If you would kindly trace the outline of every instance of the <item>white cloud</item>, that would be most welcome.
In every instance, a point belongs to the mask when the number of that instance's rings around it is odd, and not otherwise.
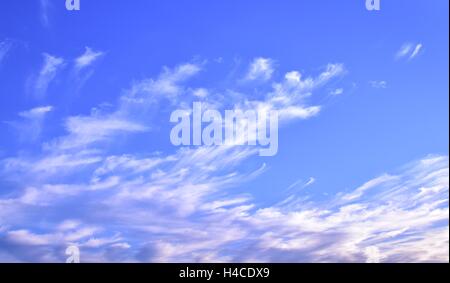
[[[20,178],[27,175],[27,180],[31,183],[43,178],[48,178],[55,175],[64,176],[68,173],[78,170],[97,163],[101,163],[102,159],[95,151],[85,151],[81,150],[73,153],[55,152],[57,153],[48,152],[44,155],[38,158],[26,157],[5,158],[1,163],[3,171],[11,177],[16,176]]]
[[[419,43],[419,44],[416,45],[413,52],[412,53],[409,58],[409,59],[413,59],[414,58],[419,54],[422,49],[423,45]]]
[[[176,160],[172,157],[162,158],[150,158],[138,159],[131,155],[123,155],[121,156],[110,156],[105,159],[103,165],[95,170],[95,175],[99,176],[108,174],[114,172],[123,172],[140,173],[148,171],[165,162]]]
[[[25,245],[53,245],[57,242],[76,240],[81,246],[100,249],[92,258],[94,261],[109,260],[101,257],[103,249],[127,241],[138,242],[142,249],[138,260],[165,262],[192,261],[251,261],[256,258],[261,261],[340,262],[391,262],[448,261],[448,158],[444,156],[424,158],[407,166],[396,175],[386,174],[369,181],[348,194],[339,194],[327,201],[318,203],[297,201],[302,196],[294,194],[282,205],[255,208],[251,196],[232,196],[220,199],[212,198],[217,192],[226,188],[229,181],[242,183],[242,176],[220,173],[225,171],[212,168],[199,170],[208,164],[218,164],[214,160],[220,160],[232,154],[220,148],[203,148],[196,150],[185,150],[172,159],[173,165],[154,168],[154,173],[166,167],[170,170],[142,179],[142,175],[136,176],[133,182],[123,182],[103,200],[92,205],[95,212],[100,206],[114,211],[107,214],[108,223],[96,223],[104,228],[126,222],[127,234],[144,237],[93,236],[99,228],[80,227],[80,222],[72,220],[60,223],[57,230],[42,234],[12,230],[10,236],[15,236],[16,242]],[[58,193],[73,192],[73,189],[47,187],[44,191]],[[222,165],[232,169],[236,161],[231,158]],[[36,203],[40,191],[34,191],[36,195],[26,203]],[[136,260],[134,252],[125,257],[126,262]],[[421,188],[437,188],[423,196]],[[48,206],[58,198],[47,198]],[[145,206],[133,206],[136,200]],[[183,234],[183,245],[179,244],[179,238]],[[184,165],[195,166],[189,171]],[[148,245],[152,253],[146,253]],[[288,203],[298,203],[294,207]],[[232,246],[240,246],[237,250]]]
[[[328,64],[325,71],[320,74],[320,75],[315,82],[316,87],[321,85],[327,82],[331,79],[338,76],[342,75],[345,73],[345,69],[343,64]]]
[[[338,88],[333,90],[329,93],[334,96],[338,96],[344,93],[344,89],[342,88]]]
[[[424,46],[420,43],[415,44],[413,43],[406,43],[401,46],[401,47],[397,52],[395,56],[397,58],[395,59],[400,59],[406,57],[410,60],[418,56],[421,51],[423,47]]]
[[[363,191],[367,193],[364,199],[358,200],[339,196],[323,206],[303,202],[297,211],[280,208],[268,208],[260,210],[253,219],[256,228],[266,224],[266,238],[261,242],[260,250],[271,249],[271,252],[255,252],[258,256],[270,261],[289,258],[286,252],[293,252],[299,261],[355,261],[359,262],[379,260],[386,262],[448,261],[448,236],[444,234],[448,227],[448,161],[448,157],[435,163],[429,168],[423,167],[420,161],[413,164],[410,169],[403,172],[386,185],[382,180],[386,179],[383,176],[367,182],[364,186],[355,190],[351,195],[359,195]],[[418,189],[425,182],[442,187],[443,191],[435,194],[429,199],[423,198],[412,201],[420,193]],[[426,258],[422,256],[420,244],[431,232],[440,235],[434,246],[428,250]],[[432,179],[424,181],[421,176],[417,176],[418,171],[423,175],[433,175]],[[399,249],[398,243],[408,243]],[[284,256],[276,251],[284,251]],[[371,187],[372,193],[366,190]]]
[[[50,25],[49,14],[51,6],[51,1],[47,0],[40,0],[40,16],[41,22],[44,27],[48,27]]]
[[[74,116],[67,118],[65,125],[68,135],[56,139],[45,145],[46,148],[54,150],[63,150],[83,148],[91,144],[106,141],[115,137],[121,134],[130,133],[136,133],[148,131],[148,127],[115,114],[104,116],[99,116],[95,115],[87,116]]]
[[[274,71],[273,66],[274,63],[272,59],[259,57],[261,58],[255,58],[251,64],[247,73],[245,77],[246,80],[260,80],[265,81],[270,80]]]
[[[397,52],[396,54],[396,58],[399,59],[406,56],[410,53],[413,48],[413,44],[409,43],[404,43]]]
[[[51,106],[43,106],[45,107],[40,107],[34,108],[28,111],[24,111],[19,113],[19,116],[30,119],[37,119],[41,118],[47,113],[51,112],[53,109],[53,107]]]
[[[121,238],[119,234],[106,237],[102,237],[101,229],[94,226],[89,226],[77,223],[76,226],[67,227],[64,229],[50,233],[34,233],[25,229],[7,231],[5,239],[8,243],[22,246],[27,248],[26,250],[32,249],[35,251],[39,251],[38,247],[54,246],[63,248],[70,244],[76,245],[82,248],[96,248],[106,246],[117,247],[122,249],[126,249],[130,247],[127,243],[121,242]],[[40,262],[62,262],[66,257],[64,253],[59,254],[48,254],[41,258]],[[65,221],[58,226],[63,226],[69,222]],[[44,248],[42,252],[48,252],[48,249]]]
[[[310,186],[315,183],[316,179],[314,177],[310,177],[308,181],[303,185],[303,188],[305,188],[309,186]]]
[[[289,106],[285,108],[283,108],[281,112],[280,110],[279,117],[282,119],[294,119],[298,118],[303,119],[307,119],[317,115],[320,111],[321,108],[318,106],[305,107],[299,106]]]
[[[48,86],[53,80],[56,76],[57,73],[61,70],[64,65],[64,59],[57,57],[44,53],[44,63],[39,73],[36,78],[34,85],[36,95],[41,99],[46,94]]]
[[[100,57],[104,55],[104,53],[100,51],[95,51],[88,47],[86,47],[85,50],[84,54],[75,59],[75,69],[80,70],[87,67],[92,64]]]
[[[38,235],[30,232],[26,230],[16,230],[14,231],[10,231],[9,230],[8,235],[11,239],[13,241],[17,243],[29,245],[47,245],[52,243],[53,239],[52,235]]]
[[[219,215],[204,219],[210,226],[209,232],[213,232],[213,226],[219,229],[219,225],[212,225],[217,218],[230,229],[238,229],[242,232],[227,239],[232,241],[220,242],[219,249],[227,249],[227,243],[241,247],[227,261],[247,261],[256,258],[263,261],[339,262],[346,261],[362,262],[371,261],[448,261],[448,237],[445,226],[448,219],[448,206],[436,200],[443,200],[447,202],[446,195],[448,191],[448,159],[444,158],[429,168],[420,166],[421,161],[413,164],[411,168],[394,178],[395,182],[382,186],[381,177],[368,182],[375,192],[369,193],[364,200],[357,202],[346,200],[338,195],[335,199],[321,205],[314,203],[304,203],[296,209],[288,206],[262,208],[253,213],[234,213],[235,209],[239,208],[246,199],[239,199],[234,202],[235,206],[227,209],[214,210]],[[180,257],[195,260],[195,253],[219,253],[216,246],[209,248],[207,239],[213,235],[205,232],[205,235],[185,240],[188,246],[197,246],[194,250],[189,248],[175,247],[168,242],[167,237],[165,242],[168,247],[164,249],[164,256],[159,255],[156,260],[177,261]],[[424,181],[416,175],[418,169],[424,175],[434,175],[434,178],[427,181],[431,184],[440,186],[445,190],[433,196],[434,200],[424,199],[411,206],[411,198],[418,193],[417,187]],[[424,236],[427,240],[427,255],[423,257],[422,248],[415,243],[422,242]],[[434,245],[430,245],[432,233],[436,233]],[[400,249],[398,243],[407,243]],[[435,174],[445,168],[447,172]],[[361,193],[361,189],[356,189],[356,194]],[[223,203],[232,204],[232,200]],[[252,242],[248,239],[259,239]],[[224,233],[220,229],[216,233]],[[174,241],[178,237],[174,235]],[[362,190],[367,193],[367,189]]]
[[[146,131],[147,127],[132,122],[127,120],[114,117],[99,117],[91,116],[87,117],[83,116],[75,116],[68,118],[66,124],[66,128],[71,134],[75,135],[77,139],[83,140],[83,143],[88,143],[103,139],[111,135],[116,132],[139,132]]]
[[[38,107],[27,111],[23,111],[18,114],[21,118],[19,121],[7,122],[11,126],[16,129],[19,135],[19,139],[24,142],[33,142],[37,140],[40,136],[42,131],[44,121],[47,114],[53,110],[53,106],[44,106],[42,107]]]
[[[153,97],[159,97],[164,96],[167,98],[174,98],[181,94],[184,88],[180,86],[180,82],[181,83],[195,75],[201,71],[201,66],[196,64],[188,63],[177,66],[175,69],[164,68],[164,71],[156,80],[152,79],[147,79],[137,83],[133,84],[132,88],[129,93],[124,99],[132,99],[137,97],[135,96],[150,95]]]
[[[351,193],[343,196],[342,199],[346,201],[351,201],[356,199],[360,197],[367,191],[374,187],[378,186],[384,183],[395,180],[396,178],[395,176],[385,175],[379,177],[369,181]]]
[[[287,72],[282,82],[273,84],[275,95],[279,96],[279,100],[286,100],[297,101],[306,97],[309,96],[314,89],[321,86],[336,77],[343,75],[345,71],[343,64],[328,64],[324,71],[317,76],[316,78],[310,77],[303,78],[303,76],[300,72],[296,71]]]
[[[308,105],[307,100],[315,89],[325,84],[334,78],[343,75],[345,72],[345,67],[341,64],[328,64],[324,71],[316,77],[308,77],[304,78],[300,72],[296,71],[287,72],[281,82],[274,82],[272,85],[273,91],[268,94],[264,100],[248,102],[248,106],[264,111],[277,110],[279,114],[280,120],[288,121],[296,119],[307,119],[318,115],[321,109],[321,106],[317,105],[312,106]]]
[[[62,231],[65,231],[72,230],[78,227],[82,224],[81,221],[77,220],[69,219],[64,221],[58,225],[58,229]]]

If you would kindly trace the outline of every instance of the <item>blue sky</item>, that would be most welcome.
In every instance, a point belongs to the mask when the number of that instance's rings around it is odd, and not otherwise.
[[[347,262],[384,261],[448,261],[448,92],[448,1],[381,1],[381,11],[367,11],[364,1],[143,1],[81,1],[81,11],[67,11],[63,1],[36,0],[26,1],[4,1],[0,16],[0,261],[65,262],[65,247],[74,244],[80,247],[82,261],[166,262],[171,261],[280,261],[306,262],[329,261]],[[170,112],[200,100],[221,111],[243,104],[274,106],[273,97],[287,102],[276,106],[284,115],[280,122],[278,155],[271,157],[259,157],[251,146],[175,148],[170,142]]]

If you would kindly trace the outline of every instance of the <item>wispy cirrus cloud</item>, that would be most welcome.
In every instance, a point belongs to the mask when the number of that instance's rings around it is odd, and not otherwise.
[[[378,260],[384,262],[448,261],[448,248],[444,248],[448,240],[448,196],[448,157],[440,157],[428,157],[408,165],[406,170],[394,175],[390,178],[378,177],[367,182],[364,190],[357,189],[350,194],[356,197],[350,199],[338,194],[335,199],[321,205],[315,204],[309,206],[308,202],[296,202],[292,200],[294,205],[288,210],[286,202],[282,207],[262,209],[258,211],[257,224],[265,223],[269,225],[261,244],[258,246],[255,258],[263,258],[267,261],[336,262],[364,262],[372,259],[373,254],[367,254],[367,250],[378,250]],[[422,188],[428,188],[426,196],[421,194]]]
[[[305,187],[314,184],[314,177],[293,187],[275,204],[255,201],[256,189],[249,193],[239,193],[232,189],[265,173],[271,167],[257,157],[257,147],[233,145],[176,149],[172,152],[135,153],[131,142],[127,147],[115,147],[121,134],[131,138],[138,133],[146,133],[151,138],[160,133],[146,126],[155,118],[161,125],[161,109],[184,107],[197,98],[193,89],[203,88],[209,94],[201,97],[209,106],[221,110],[234,107],[244,110],[251,107],[280,110],[282,122],[293,122],[318,115],[322,105],[312,105],[309,100],[316,90],[345,73],[343,64],[330,64],[316,76],[306,76],[297,71],[287,72],[282,78],[270,80],[272,87],[251,100],[237,89],[225,99],[220,91],[189,85],[189,80],[203,69],[201,65],[189,63],[166,69],[158,76],[133,83],[109,112],[65,117],[66,135],[52,138],[37,156],[22,155],[2,160],[1,167],[9,178],[17,174],[17,190],[0,198],[0,237],[1,257],[17,261],[48,262],[63,262],[64,249],[69,242],[81,247],[82,261],[91,262],[107,261],[134,262],[215,262],[290,261],[295,262],[448,261],[448,156],[427,156],[394,172],[383,174],[350,191],[341,192],[322,201],[311,201],[307,191],[295,190],[299,186]],[[47,215],[45,223],[36,219],[42,215]],[[68,212],[63,215],[56,213],[62,209]],[[32,247],[33,253],[22,252]],[[25,175],[28,183],[20,183]]]
[[[395,56],[396,60],[401,59],[407,57],[409,61],[410,60],[411,60],[418,56],[421,52],[423,48],[423,44],[421,43],[415,43],[417,44],[411,43],[404,43],[397,52]]]
[[[149,129],[148,127],[115,114],[107,115],[97,115],[95,114],[90,116],[75,116],[67,118],[65,125],[68,135],[59,138],[52,142],[45,145],[47,149],[54,149],[58,150],[83,148],[92,144],[108,140],[120,134],[145,132]]]
[[[26,246],[49,247],[74,243],[80,246],[86,261],[116,261],[115,257],[104,257],[106,251],[114,247],[120,248],[122,256],[119,260],[131,262],[138,261],[163,262],[198,261],[329,262],[357,262],[374,261],[374,250],[378,262],[433,262],[448,261],[448,235],[448,158],[444,156],[431,156],[412,163],[396,174],[385,174],[393,178],[377,177],[349,194],[339,194],[323,203],[316,203],[305,200],[301,194],[291,192],[287,199],[273,206],[265,207],[254,204],[251,197],[231,196],[221,199],[209,198],[235,177],[227,176],[215,178],[194,174],[195,170],[175,173],[177,166],[173,167],[173,172],[159,173],[147,181],[137,179],[124,181],[108,190],[108,198],[100,203],[90,204],[93,212],[101,207],[110,213],[102,213],[98,222],[81,225],[100,227],[84,234],[79,224],[70,226],[71,232],[65,236],[55,229],[44,234],[23,230],[7,230],[2,244]],[[76,197],[77,191],[67,186],[53,187],[49,186],[38,190],[27,191],[15,204],[31,208],[37,204],[49,206],[53,201]],[[42,256],[29,261],[48,261],[48,252],[37,253]],[[181,154],[172,161],[178,164],[185,162],[192,165]],[[13,200],[0,202],[3,207],[13,206]],[[83,194],[95,195],[96,190],[83,189]],[[62,220],[51,227],[62,227],[68,220]],[[128,236],[119,236],[122,224]],[[60,255],[53,253],[51,258],[57,262]],[[179,238],[183,234],[184,243],[179,245]],[[54,197],[64,192],[64,199]],[[137,203],[145,203],[145,207],[137,207]],[[351,194],[355,197],[349,198],[344,196]],[[158,172],[157,167],[149,172]],[[152,216],[146,219],[143,215]],[[109,227],[106,222],[116,228]],[[100,221],[106,217],[107,221]]]
[[[20,112],[19,115],[24,118],[31,119],[37,119],[41,118],[47,113],[52,111],[54,107],[50,106],[42,106],[44,107],[39,107],[31,109],[31,110]]]
[[[89,47],[85,47],[85,52],[76,58],[75,58],[73,67],[72,72],[73,81],[75,82],[75,86],[76,90],[80,90],[84,85],[92,76],[94,72],[93,64],[106,54],[102,51],[96,51]]]
[[[64,67],[65,63],[64,59],[59,57],[53,56],[47,53],[42,54],[44,58],[44,62],[38,74],[32,78],[33,85],[32,85],[35,95],[39,98],[45,97],[49,84],[54,80],[58,72]]]
[[[409,43],[404,43],[397,52],[395,56],[398,60],[399,59],[406,56],[410,53],[413,48],[413,44]]]
[[[410,59],[412,59],[419,55],[419,54],[421,51],[423,47],[423,45],[419,43],[419,44],[416,45],[414,49],[409,58]]]
[[[50,24],[50,20],[49,15],[52,5],[50,0],[39,0],[40,10],[40,18],[41,22],[44,27],[48,27]]]
[[[53,106],[45,106],[41,107],[37,107],[30,110],[18,113],[20,114],[18,115],[24,119],[24,121],[18,124],[19,130],[23,140],[25,135],[30,141],[36,140],[40,136],[42,129],[44,120],[46,116],[49,112],[53,111]]]
[[[5,122],[10,125],[17,130],[19,135],[19,139],[23,142],[33,142],[37,140],[41,134],[45,116],[53,110],[53,106],[44,106],[42,107],[37,107],[27,111],[23,111],[18,114],[21,119],[22,120]]]
[[[316,182],[316,179],[314,177],[310,177],[307,182],[303,185],[303,188],[305,188],[312,185]]]
[[[92,64],[102,56],[104,55],[104,52],[99,51],[95,51],[92,49],[88,47],[86,47],[84,53],[75,59],[75,68],[78,72],[79,71],[91,65]]]
[[[142,80],[134,83],[129,91],[122,99],[125,101],[143,102],[154,101],[159,101],[161,98],[166,99],[173,99],[184,93],[186,89],[181,84],[199,73],[202,69],[202,64],[186,63],[178,66],[172,69],[165,67],[163,72],[155,79],[151,78]],[[144,99],[144,95],[149,97]]]

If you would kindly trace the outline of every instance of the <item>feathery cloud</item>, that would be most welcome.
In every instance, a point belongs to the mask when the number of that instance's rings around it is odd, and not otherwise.
[[[421,52],[423,45],[419,43],[419,44],[416,45],[412,53],[409,58],[409,59],[413,59],[414,58]]]
[[[59,71],[63,68],[64,64],[64,58],[56,57],[46,53],[44,53],[44,63],[34,82],[34,87],[35,93],[38,98],[43,98],[46,94],[49,85],[54,79]]]
[[[401,47],[397,52],[395,56],[396,59],[402,59],[400,58],[408,57],[408,60],[412,60],[413,59],[419,55],[423,47],[423,44],[419,43],[416,44],[412,43],[406,43],[401,46]]]
[[[49,0],[40,0],[40,18],[41,22],[44,27],[48,27],[50,25],[49,12],[49,11],[51,7],[51,1]]]
[[[89,66],[95,62],[98,58],[104,55],[104,53],[100,51],[95,51],[88,47],[87,48],[86,46],[85,51],[82,55],[75,59],[75,67],[78,71]]]
[[[41,134],[44,121],[47,114],[53,110],[53,106],[45,106],[41,107],[37,107],[30,110],[21,112],[17,115],[22,119],[18,121],[6,122],[12,126],[18,131],[19,137],[22,142],[33,142],[37,140]]]

